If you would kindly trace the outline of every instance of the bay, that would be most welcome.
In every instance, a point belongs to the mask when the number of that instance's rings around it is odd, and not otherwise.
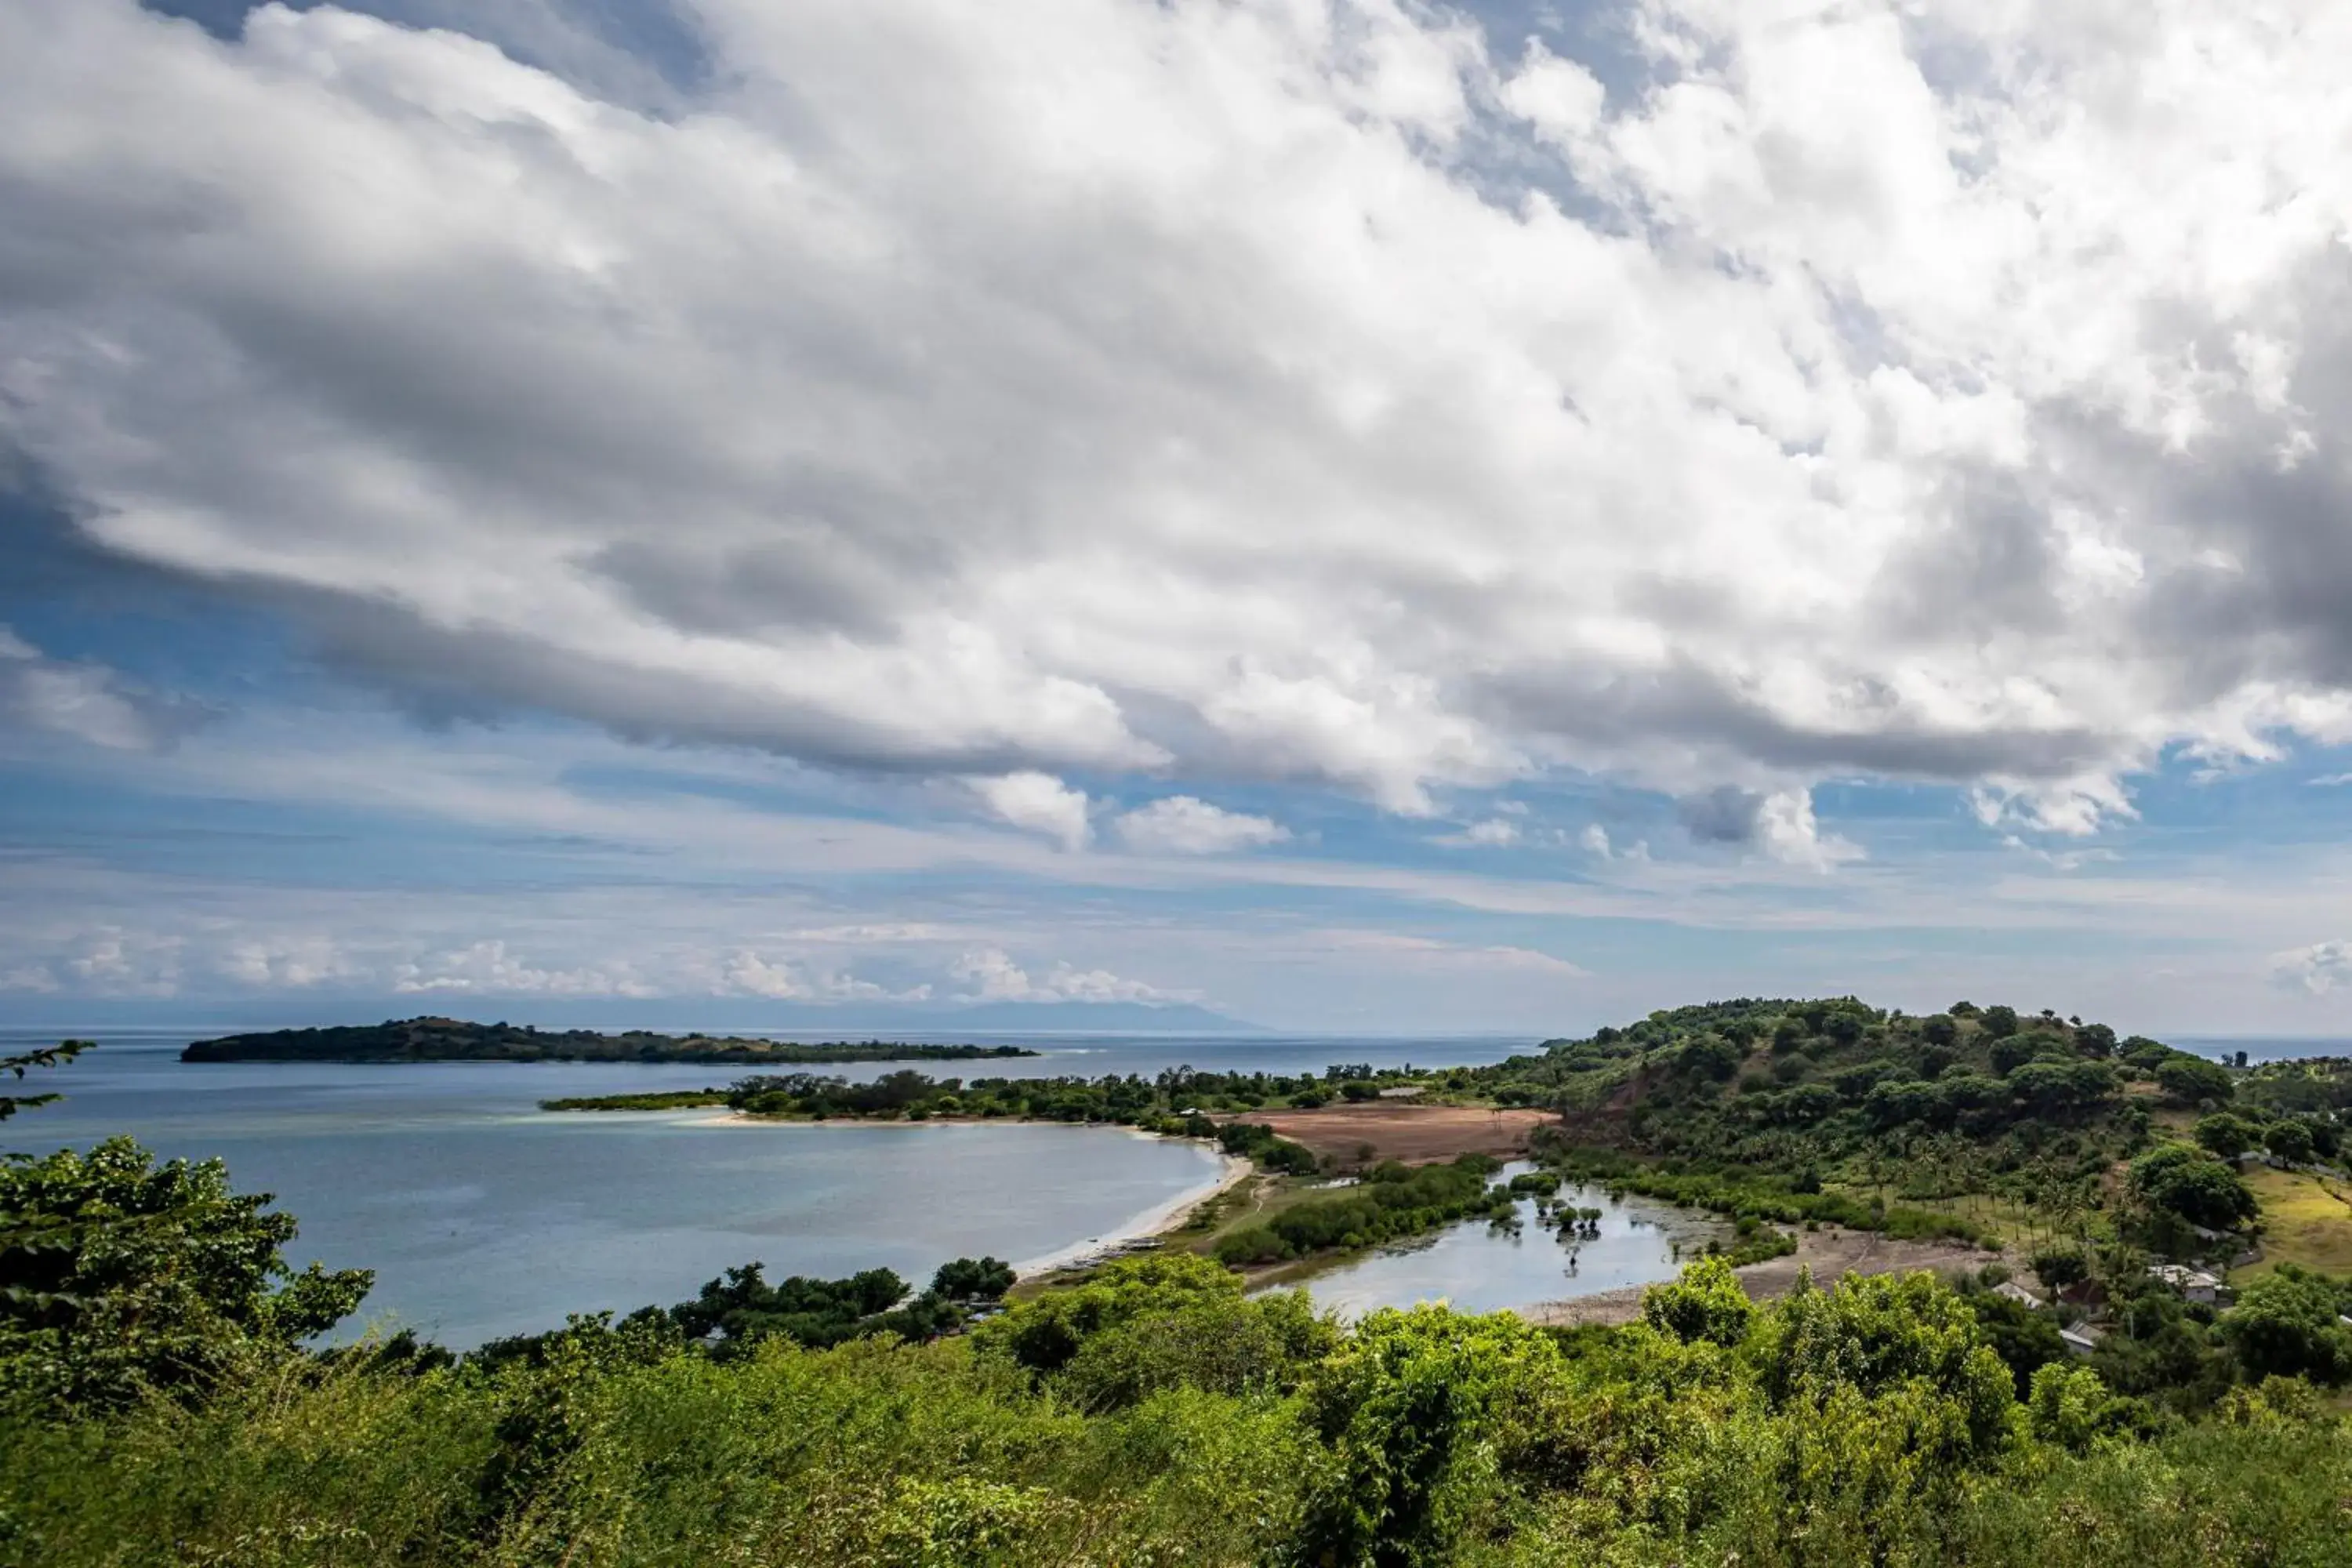
[[[772,1278],[889,1267],[917,1285],[950,1257],[986,1254],[1024,1262],[1113,1235],[1213,1184],[1222,1163],[1207,1147],[1104,1128],[987,1124],[733,1125],[709,1112],[548,1114],[541,1099],[701,1087],[734,1076],[725,1068],[625,1063],[180,1064],[177,1050],[203,1030],[0,1032],[0,1051],[75,1036],[100,1040],[100,1048],[19,1087],[63,1092],[67,1099],[0,1125],[0,1144],[36,1152],[128,1133],[163,1156],[223,1157],[239,1191],[270,1191],[303,1227],[289,1258],[378,1271],[363,1319],[408,1326],[453,1347],[560,1325],[566,1313],[679,1301],[725,1268],[759,1259]],[[1171,1067],[1299,1073],[1339,1062],[1440,1067],[1499,1059],[1527,1043],[1486,1038],[1394,1040],[1085,1036],[1022,1040],[1045,1055],[978,1063],[902,1063],[939,1077],[1153,1074]],[[862,1079],[894,1067],[863,1062],[820,1069]]]

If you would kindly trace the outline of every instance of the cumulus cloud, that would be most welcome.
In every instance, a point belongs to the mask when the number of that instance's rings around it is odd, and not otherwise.
[[[2274,755],[2278,735],[2352,741],[2352,470],[2338,436],[2352,401],[2349,11],[2318,0],[2268,6],[1625,0],[1614,8],[1648,86],[1612,99],[1584,66],[1402,0],[1003,0],[987,7],[701,0],[697,29],[712,68],[680,105],[584,65],[552,76],[455,32],[418,32],[332,9],[260,8],[229,43],[117,0],[0,0],[1,434],[42,465],[101,547],[305,611],[335,656],[428,709],[541,708],[641,737],[751,744],[822,763],[973,776],[994,812],[1075,847],[1086,826],[1071,772],[1307,779],[1425,814],[1432,794],[1571,765],[1738,807],[1693,826],[1801,865],[1846,855],[1813,825],[1811,784],[1854,773],[1979,785],[2003,823],[2079,833],[2129,809],[2123,779],[2177,742],[2218,757]]]
[[[1587,825],[1576,840],[1584,850],[1601,859],[1623,859],[1629,861],[1647,861],[1650,858],[1649,846],[1645,840],[1636,840],[1629,846],[1615,844],[1607,830],[1600,823]]]
[[[334,941],[322,935],[232,941],[215,965],[219,974],[243,984],[264,989],[301,989],[350,980],[365,973],[362,967]]]
[[[536,996],[602,996],[643,997],[657,994],[657,989],[633,974],[625,963],[603,967],[551,968],[539,966],[509,949],[506,942],[491,938],[394,966],[391,974],[394,991],[403,994],[443,994]]]
[[[965,782],[992,815],[1012,826],[1045,835],[1072,852],[1086,847],[1091,837],[1088,796],[1050,775],[1030,770],[999,776],[969,779]]]
[[[68,993],[105,997],[169,997],[180,994],[188,942],[181,936],[109,923],[77,931],[54,943],[54,952],[0,972],[0,991],[44,994]]]
[[[1149,853],[1192,855],[1218,854],[1287,841],[1289,831],[1268,817],[1227,811],[1191,796],[1178,795],[1157,800],[1117,818],[1118,834],[1129,847]]]
[[[989,948],[969,951],[951,966],[951,978],[967,985],[969,1000],[1045,1003],[1084,1002],[1134,1002],[1155,1003],[1192,999],[1192,993],[1168,991],[1099,969],[1082,971],[1058,961],[1048,974],[1035,978],[1002,949]]]
[[[1846,840],[1821,833],[1809,791],[1801,789],[1763,793],[1727,785],[1678,802],[1678,815],[1685,827],[1700,842],[1750,847],[1776,861],[1823,871],[1838,863],[1862,858],[1863,850]]]
[[[201,719],[201,710],[159,699],[131,688],[116,673],[96,664],[52,661],[5,626],[0,626],[0,716],[9,722],[114,751],[155,751],[172,742]]]
[[[2278,955],[2273,963],[2273,980],[2283,988],[2303,992],[2314,996],[2326,995],[2340,987],[2352,986],[2352,941],[2326,941]]]
[[[910,1002],[929,999],[931,988],[926,984],[895,992],[877,983],[862,980],[847,973],[811,972],[789,959],[771,959],[746,949],[732,955],[722,968],[724,990],[776,1000],[831,1003],[867,1001]]]
[[[735,953],[724,968],[725,982],[733,989],[750,994],[785,1000],[799,1000],[812,998],[815,994],[795,967],[786,963],[770,963],[751,952]]]
[[[1783,863],[1824,871],[1838,863],[1862,858],[1864,851],[1845,839],[1821,833],[1809,791],[1801,790],[1777,792],[1763,798],[1756,821],[1756,841],[1768,856]]]

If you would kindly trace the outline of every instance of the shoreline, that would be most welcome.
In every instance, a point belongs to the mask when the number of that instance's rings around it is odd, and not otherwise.
[[[1043,1276],[1082,1269],[1112,1260],[1132,1243],[1161,1237],[1178,1228],[1193,1209],[1240,1184],[1256,1172],[1255,1163],[1244,1157],[1220,1153],[1223,1167],[1214,1178],[1129,1218],[1109,1233],[1013,1265],[1017,1278],[1025,1283]],[[1138,1136],[1157,1137],[1160,1135],[1138,1131]]]

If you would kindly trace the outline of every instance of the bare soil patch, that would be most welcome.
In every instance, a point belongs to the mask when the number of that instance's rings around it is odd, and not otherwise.
[[[1503,1157],[1524,1153],[1530,1131],[1553,1120],[1549,1112],[1534,1110],[1367,1102],[1331,1105],[1311,1110],[1290,1110],[1249,1114],[1236,1119],[1271,1126],[1279,1136],[1350,1163],[1364,1146],[1370,1146],[1373,1161],[1394,1159],[1409,1164],[1442,1162],[1470,1152]]]
[[[1998,1258],[2000,1254],[1950,1241],[1926,1242],[1894,1240],[1874,1233],[1831,1228],[1800,1234],[1797,1253],[1740,1268],[1736,1272],[1751,1300],[1770,1300],[1789,1293],[1801,1271],[1809,1268],[1815,1282],[1825,1287],[1842,1276],[1974,1269]],[[1633,1287],[1519,1309],[1519,1315],[1536,1323],[1560,1326],[1627,1323],[1638,1320],[1644,1287]]]

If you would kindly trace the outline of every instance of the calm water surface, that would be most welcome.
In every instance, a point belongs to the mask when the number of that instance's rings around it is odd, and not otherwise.
[[[1011,1125],[712,1126],[710,1113],[552,1115],[536,1110],[541,1098],[698,1087],[734,1076],[730,1068],[629,1064],[179,1064],[187,1031],[0,1033],[0,1049],[83,1033],[101,1046],[66,1068],[29,1079],[68,1098],[0,1126],[5,1147],[42,1151],[128,1131],[162,1154],[225,1158],[239,1190],[272,1192],[303,1226],[289,1258],[378,1270],[365,1313],[397,1320],[454,1346],[559,1325],[564,1313],[678,1301],[725,1268],[761,1259],[773,1277],[890,1267],[918,1284],[940,1263],[961,1254],[1031,1260],[1119,1228],[1216,1179],[1220,1162],[1205,1147],[1101,1129]],[[1442,1066],[1497,1060],[1525,1041],[1221,1039],[1095,1037],[1041,1041],[1046,1056],[981,1064],[912,1064],[937,1076],[1097,1076],[1175,1067],[1297,1073],[1341,1061]],[[862,1079],[891,1068],[863,1063],[824,1069]]]
[[[2215,1059],[2227,1059],[2239,1050],[2246,1052],[2250,1063],[2321,1057],[2352,1057],[2352,1038],[2308,1037],[2181,1037],[2166,1040],[2179,1048]]]
[[[1432,1238],[1381,1249],[1352,1264],[1313,1278],[1306,1285],[1317,1304],[1352,1319],[1379,1307],[1444,1301],[1468,1313],[1501,1310],[1668,1279],[1712,1237],[1727,1236],[1729,1229],[1701,1215],[1635,1195],[1614,1201],[1601,1188],[1563,1188],[1560,1202],[1601,1209],[1599,1236],[1566,1244],[1536,1223],[1534,1201],[1527,1198],[1517,1206],[1522,1226],[1518,1235],[1495,1230],[1484,1219],[1456,1226]],[[1507,1178],[1531,1167],[1515,1163],[1501,1173]]]

